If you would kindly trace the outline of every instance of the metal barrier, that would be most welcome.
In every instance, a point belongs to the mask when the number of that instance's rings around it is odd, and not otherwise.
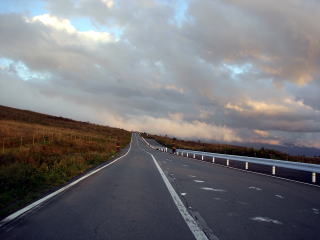
[[[316,164],[303,163],[299,162],[293,162],[289,161],[279,160],[260,158],[241,156],[214,153],[195,151],[186,150],[182,149],[177,149],[177,155],[185,156],[189,157],[189,154],[192,154],[194,159],[196,156],[200,156],[202,161],[206,157],[211,157],[214,164],[216,158],[227,159],[226,165],[229,166],[229,160],[245,162],[245,169],[248,170],[249,168],[249,163],[254,163],[256,164],[272,166],[272,175],[276,175],[276,167],[278,167],[297,170],[309,172],[311,173],[312,182],[315,183],[316,181],[316,174],[320,172],[320,165]]]
[[[310,172],[312,184],[317,182],[317,174],[320,174],[320,164],[313,164],[287,161],[262,158],[250,157],[233,155],[213,153],[208,152],[194,151],[182,149],[177,149],[175,153],[177,156],[188,157],[195,159],[197,155],[204,161],[204,157],[211,158],[211,163],[216,163],[216,158],[226,159],[226,165],[229,166],[230,164],[230,160],[244,162],[245,164],[245,170],[249,170],[249,163],[264,165],[272,167],[271,172],[272,175],[276,175],[276,169],[277,167],[296,170]],[[142,137],[148,146],[154,149],[159,151],[168,152],[168,148],[159,146],[154,146],[149,143]]]

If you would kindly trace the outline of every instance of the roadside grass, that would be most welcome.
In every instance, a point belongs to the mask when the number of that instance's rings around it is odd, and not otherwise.
[[[6,119],[0,114],[0,215],[0,219],[49,192],[54,188],[59,186],[65,183],[74,177],[106,161],[117,152],[117,143],[122,148],[126,146],[130,141],[130,132],[124,130],[64,119],[52,119],[48,125],[40,124],[30,120],[24,113],[19,114],[19,110],[15,110],[15,118],[20,120]],[[37,113],[27,112],[30,116]],[[69,124],[62,124],[65,120]],[[26,118],[25,122],[22,118]]]
[[[177,148],[198,151],[226,154],[243,156],[263,158],[282,160],[310,163],[316,164],[320,164],[320,157],[293,156],[282,152],[271,149],[260,148],[260,149],[251,148],[239,146],[225,144],[205,143],[190,141],[181,140],[164,136],[152,135],[143,134],[143,136],[147,138],[151,138],[155,140],[166,147],[171,148],[174,146]]]

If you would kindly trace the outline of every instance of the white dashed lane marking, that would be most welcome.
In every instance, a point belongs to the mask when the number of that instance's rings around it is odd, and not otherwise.
[[[218,189],[207,187],[203,187],[200,189],[204,190],[218,192],[227,192],[223,189]]]
[[[201,180],[194,180],[194,182],[199,183],[203,183],[205,181]]]
[[[263,222],[276,224],[280,225],[283,223],[278,220],[273,219],[266,217],[262,217],[258,216],[256,217],[251,218],[251,220],[259,222]]]
[[[253,186],[250,186],[249,189],[260,191],[263,190],[261,188]]]
[[[320,211],[318,210],[320,209],[314,208],[312,210],[314,214],[319,215]]]

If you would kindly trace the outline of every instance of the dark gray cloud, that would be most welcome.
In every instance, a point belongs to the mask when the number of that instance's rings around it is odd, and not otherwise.
[[[219,0],[185,1],[188,7],[183,16],[177,14],[183,2],[139,0],[135,1],[89,0],[70,1],[46,0],[45,4],[48,14],[33,17],[25,13],[0,15],[0,64],[1,103],[61,115],[132,129],[163,133],[189,138],[193,137],[227,141],[247,141],[278,144],[287,143],[320,147],[320,107],[319,103],[320,79],[320,30],[318,26],[320,5],[317,1],[284,0],[280,3],[275,1]],[[74,18],[88,18],[96,28],[91,31],[80,31],[71,23]],[[109,32],[99,32],[95,29],[117,29]]]

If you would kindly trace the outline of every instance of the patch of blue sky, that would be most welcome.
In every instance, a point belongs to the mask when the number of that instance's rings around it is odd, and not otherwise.
[[[191,20],[191,17],[187,15],[188,8],[189,4],[189,0],[174,0],[176,1],[168,0],[156,0],[158,3],[167,5],[168,6],[173,8],[174,10],[174,14],[173,18],[169,21],[170,23],[180,27],[186,22]]]
[[[20,13],[27,14],[31,16],[34,16],[43,14],[47,12],[45,8],[45,5],[43,1],[39,0],[0,0],[0,12],[1,14],[8,13]]]
[[[71,19],[70,20],[71,24],[79,31],[86,31],[97,30],[99,28],[101,32],[102,29],[95,24],[93,24],[89,18],[73,18]]]
[[[45,3],[40,0],[0,0],[0,13],[17,13],[26,14],[31,17],[48,13],[45,7]],[[71,24],[79,31],[92,31],[107,32],[114,36],[116,40],[120,39],[123,33],[123,29],[117,26],[111,24],[105,25],[100,24],[92,22],[90,18],[82,17],[77,17],[70,19]]]
[[[6,58],[0,58],[0,70],[3,70],[8,69],[13,62],[13,60]]]
[[[47,72],[43,72],[33,71],[26,66],[23,62],[19,61],[14,61],[10,59],[6,58],[0,58],[0,71],[4,71],[9,74],[14,75],[25,81],[27,81],[33,79],[42,80],[46,80],[50,78],[51,74]]]
[[[223,66],[226,69],[230,72],[232,77],[235,78],[239,75],[253,71],[253,65],[251,63],[247,63],[240,65],[232,64],[228,64],[224,63]]]
[[[180,27],[187,21],[188,21],[187,13],[188,7],[188,2],[184,0],[178,0],[175,7],[175,13],[174,20],[177,26]]]

